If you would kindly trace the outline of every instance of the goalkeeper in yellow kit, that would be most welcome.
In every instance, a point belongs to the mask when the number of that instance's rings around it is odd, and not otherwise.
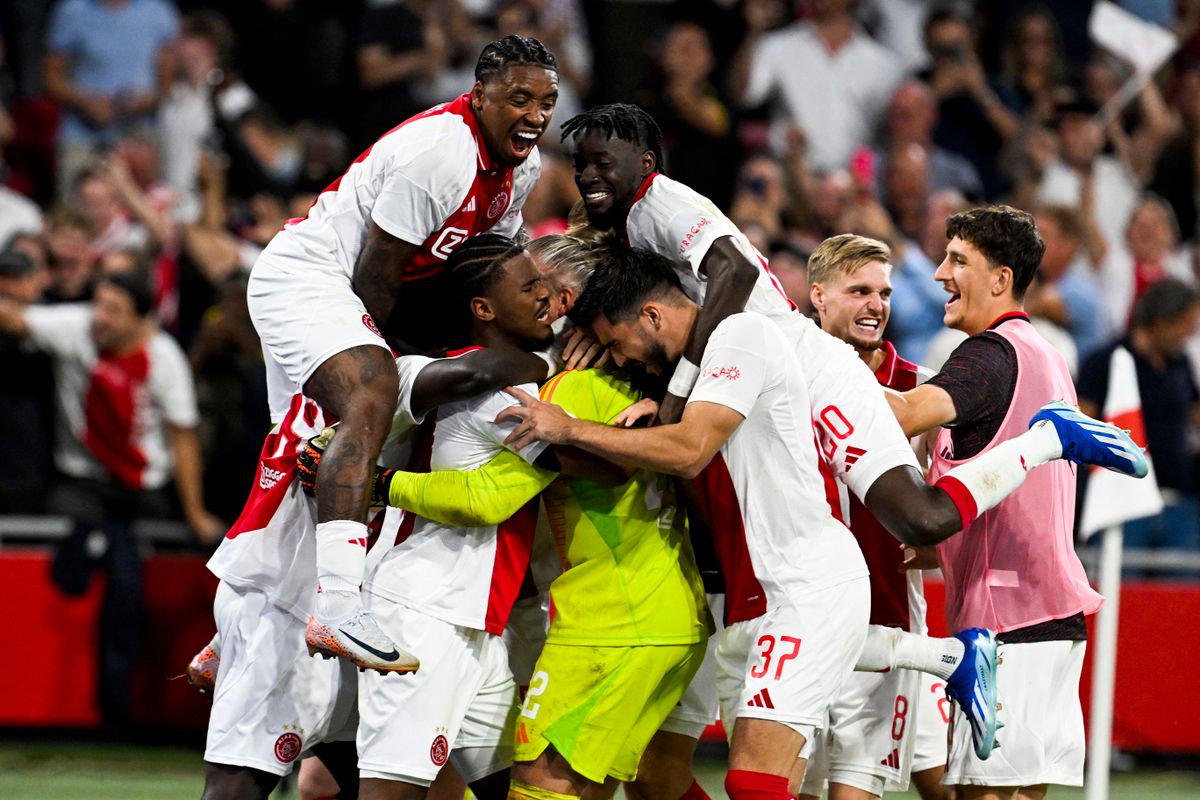
[[[643,750],[684,693],[704,656],[706,641],[714,630],[688,538],[685,515],[677,508],[671,479],[638,469],[618,485],[553,475],[506,451],[484,467],[473,472],[395,473],[390,482],[389,503],[450,524],[493,524],[505,519],[540,491],[565,572],[551,584],[552,618],[546,644],[538,661],[517,724],[511,797],[545,800],[581,795],[590,784],[634,780]],[[597,368],[559,373],[542,387],[541,396],[579,418],[608,424],[640,398],[628,383]],[[548,285],[564,293],[567,307],[578,291],[577,274],[553,269],[555,261],[576,246],[566,237],[553,237],[562,249],[532,243],[530,254],[551,264]]]

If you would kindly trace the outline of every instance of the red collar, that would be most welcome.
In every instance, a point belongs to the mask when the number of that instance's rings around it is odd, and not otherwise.
[[[994,329],[1004,322],[1014,319],[1020,319],[1030,323],[1030,318],[1028,314],[1022,311],[1012,311],[1001,315],[988,326],[987,330]]]
[[[494,164],[486,143],[483,138],[480,128],[480,123],[475,110],[470,103],[470,93],[466,92],[447,105],[447,111],[461,116],[471,131],[477,145],[478,157],[478,170],[484,172],[490,172],[499,168]]]
[[[644,179],[631,203],[631,207],[643,198],[656,178],[662,174],[657,171],[653,171]],[[622,226],[618,234],[618,238],[626,250],[631,249],[628,241],[627,224],[627,219],[626,224]]]
[[[876,369],[874,374],[877,380],[881,385],[890,386],[893,379],[898,360],[897,354],[893,344],[886,340],[882,342],[882,349],[884,353],[884,358],[879,367]]]
[[[486,349],[482,346],[476,345],[472,345],[463,348],[446,351],[446,358],[454,358],[476,351]]]

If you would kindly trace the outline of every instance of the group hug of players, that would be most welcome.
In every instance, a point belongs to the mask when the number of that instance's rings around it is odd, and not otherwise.
[[[220,580],[214,607],[218,636],[193,665],[197,678],[215,681],[206,752],[205,798],[265,798],[302,755],[316,754],[336,779],[339,797],[395,798],[462,795],[447,766],[481,798],[609,797],[623,781],[628,795],[653,800],[706,797],[690,772],[695,740],[719,712],[731,744],[725,790],[736,800],[766,800],[797,795],[878,796],[926,770],[967,796],[1081,779],[1082,727],[1076,686],[1084,647],[1073,620],[1099,607],[1070,545],[1075,463],[1145,475],[1145,457],[1123,432],[1079,414],[1067,369],[1019,310],[1044,248],[1028,214],[999,206],[948,219],[946,323],[974,335],[933,380],[882,341],[890,289],[887,245],[850,234],[827,239],[810,259],[810,284],[821,327],[795,310],[750,242],[710,201],[665,175],[657,125],[636,105],[598,106],[563,125],[582,201],[569,232],[521,243],[521,208],[539,173],[538,140],[549,127],[557,94],[556,60],[537,40],[510,35],[483,48],[472,91],[406,121],[385,135],[271,241],[251,272],[247,300],[266,355],[273,421],[246,507],[208,564]],[[919,571],[938,542],[953,638],[925,638]],[[941,688],[955,704],[951,729],[933,729],[934,746],[917,746],[919,708],[947,708]],[[715,553],[720,578],[706,586],[692,550]],[[921,466],[909,437],[928,431],[928,466]],[[983,413],[999,394],[1003,413]]]

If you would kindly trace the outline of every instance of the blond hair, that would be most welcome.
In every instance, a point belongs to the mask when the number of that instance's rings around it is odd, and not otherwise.
[[[542,267],[546,269],[551,281],[558,284],[572,289],[576,294],[580,293],[599,260],[606,254],[604,248],[595,245],[568,234],[551,234],[529,241],[526,246],[526,251]]]
[[[849,275],[865,264],[875,261],[890,263],[891,251],[888,245],[878,240],[854,234],[841,234],[826,239],[811,254],[808,261],[808,282],[810,287],[815,284],[828,282],[836,272]]]

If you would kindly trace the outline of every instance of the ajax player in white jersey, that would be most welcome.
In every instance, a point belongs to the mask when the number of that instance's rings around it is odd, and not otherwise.
[[[726,790],[734,800],[784,798],[794,795],[804,768],[803,748],[823,724],[828,706],[857,660],[865,640],[870,603],[866,564],[851,534],[828,501],[829,477],[815,436],[805,370],[779,325],[761,314],[743,311],[720,322],[699,363],[699,378],[679,423],[638,430],[609,427],[577,420],[519,390],[511,390],[521,403],[502,412],[497,421],[522,420],[509,439],[518,448],[535,441],[574,445],[620,463],[698,479],[727,580],[727,624],[716,652],[723,717],[733,727]],[[599,264],[572,315],[609,348],[616,362],[638,361],[654,374],[666,375],[694,336],[701,308],[687,297],[669,261],[652,253],[637,250]],[[973,497],[979,514],[1000,500],[992,486],[997,461],[1023,459],[1030,468],[1063,456],[1057,425],[1049,422],[1011,440],[1009,453],[951,470],[936,486],[928,486],[902,433],[895,453],[865,454],[854,465],[856,495],[861,489],[866,506],[904,542],[923,546],[947,538],[969,521],[945,486]],[[844,398],[841,415],[853,420],[865,398]],[[1077,438],[1082,427],[1069,421],[1062,423]],[[1116,430],[1090,420],[1109,438]]]
[[[289,221],[264,250],[250,274],[248,305],[265,350],[272,418],[281,419],[293,394],[299,390],[341,421],[341,431],[327,453],[318,488],[316,564],[322,590],[307,639],[320,650],[372,669],[411,670],[416,662],[387,641],[360,605],[359,588],[363,577],[369,475],[387,434],[398,388],[389,344],[402,353],[450,344],[459,317],[446,302],[444,260],[463,242],[483,232],[515,233],[521,222],[520,210],[540,170],[535,144],[550,123],[557,97],[557,67],[554,57],[536,39],[509,36],[485,46],[476,65],[476,83],[469,93],[406,121],[382,137],[317,198],[306,217]],[[340,632],[350,627],[357,631],[352,638]]]
[[[307,441],[330,422],[317,404],[297,393],[284,419],[265,441],[254,486],[241,515],[207,565],[221,579],[213,609],[218,631],[207,666],[215,683],[206,747],[206,790],[220,797],[265,798],[302,753],[315,748],[344,790],[358,782],[352,747],[348,754],[328,743],[353,737],[357,720],[354,670],[347,662],[309,659],[303,631],[316,603],[316,574],[314,552],[315,509],[297,481],[297,459]],[[429,409],[507,385],[526,365],[525,353],[514,348],[495,347],[445,359],[403,355],[395,360],[400,390],[385,451],[393,466],[407,466],[410,435]],[[390,540],[398,519],[388,516],[381,538]],[[219,642],[219,665],[213,648]]]

